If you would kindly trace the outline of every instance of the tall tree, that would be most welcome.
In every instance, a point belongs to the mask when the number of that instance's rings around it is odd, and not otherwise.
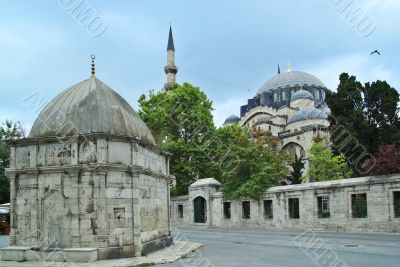
[[[224,196],[229,199],[244,197],[259,199],[270,186],[278,185],[280,180],[286,178],[289,170],[286,164],[287,160],[287,154],[276,149],[277,141],[269,132],[264,132],[254,129],[252,130],[235,125],[218,129],[218,135],[223,137],[226,140],[227,148],[231,156],[225,159],[225,163],[222,169],[222,177]]]
[[[212,113],[212,103],[200,89],[188,83],[181,85],[175,85],[173,89],[168,91],[150,92],[149,96],[142,95],[139,99],[140,109],[138,113],[151,130],[158,144],[164,149],[172,153],[170,165],[172,174],[176,176],[177,184],[174,194],[185,194],[189,185],[199,178],[215,176],[217,169],[210,159],[211,155],[207,152],[209,136],[213,135],[215,131]]]
[[[400,142],[399,113],[399,93],[386,82],[377,80],[379,81],[371,83],[366,83],[363,89],[365,108],[365,113],[368,124],[375,132],[376,143],[373,151],[377,151],[380,144],[386,144],[391,143],[394,141]]]
[[[311,180],[320,181],[336,180],[339,179],[348,178],[352,176],[352,171],[347,164],[345,156],[342,154],[334,156],[331,149],[323,139],[319,138],[315,138],[314,143],[310,150],[310,165],[307,171],[307,175]]]
[[[378,81],[371,83],[362,84],[358,82],[355,76],[350,76],[346,73],[340,74],[340,81],[337,92],[332,92],[327,94],[326,101],[331,110],[331,114],[329,118],[331,124],[331,128],[333,148],[336,155],[343,153],[348,161],[353,164],[353,169],[359,173],[364,174],[360,167],[363,163],[361,159],[361,154],[376,153],[379,149],[379,145],[386,143],[397,143],[400,141],[399,104],[399,93],[387,83],[383,81]]]
[[[303,172],[305,165],[304,161],[303,163],[303,158],[300,157],[299,159],[296,154],[294,159],[289,165],[292,169],[289,176],[287,180],[292,184],[298,184],[302,183]]]
[[[22,136],[22,132],[19,126],[11,121],[7,120],[0,127],[0,203],[8,203],[10,200],[10,188],[9,181],[5,174],[5,168],[9,166],[9,151],[6,144],[6,140],[11,140],[18,139]]]

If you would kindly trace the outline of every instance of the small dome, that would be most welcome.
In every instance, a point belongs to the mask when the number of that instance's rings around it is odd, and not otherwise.
[[[291,123],[300,121],[304,120],[321,119],[327,119],[327,114],[322,111],[322,110],[312,107],[305,107],[296,112],[289,120],[288,122]]]
[[[118,135],[136,137],[143,139],[155,145],[154,138],[146,125],[128,103],[116,92],[97,78],[90,78],[79,83],[63,91],[50,102],[42,111],[34,123],[30,133],[28,137],[39,137],[52,133],[63,136],[79,134],[100,133],[105,133],[113,135]]]
[[[264,83],[260,89],[258,90],[257,95],[274,90],[280,88],[292,87],[303,86],[311,86],[325,88],[327,87],[316,77],[312,75],[305,72],[299,71],[292,71],[274,75],[271,79]]]
[[[312,100],[316,99],[314,97],[309,91],[301,89],[302,90],[300,90],[296,92],[292,95],[291,100],[302,99],[308,99]]]
[[[224,124],[235,124],[239,122],[240,120],[240,118],[234,115],[229,116],[225,121]]]
[[[191,188],[196,187],[211,186],[209,187],[216,186],[221,186],[221,183],[216,180],[217,179],[211,178],[203,178],[205,179],[200,179],[190,185]]]

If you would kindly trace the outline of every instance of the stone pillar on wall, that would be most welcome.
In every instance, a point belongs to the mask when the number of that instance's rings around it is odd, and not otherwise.
[[[132,177],[132,210],[133,218],[132,220],[133,224],[134,246],[135,254],[136,256],[140,256],[142,251],[141,232],[141,219],[140,214],[141,210],[140,197],[140,180],[139,182],[140,177],[139,174],[133,174]]]
[[[15,181],[16,175],[14,174],[8,174],[8,176],[10,180],[10,231],[10,246],[16,245],[15,242],[15,237],[17,229],[16,228],[16,204],[15,206],[16,198],[16,190]]]

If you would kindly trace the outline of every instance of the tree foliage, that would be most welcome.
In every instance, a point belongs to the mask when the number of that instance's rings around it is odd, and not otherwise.
[[[313,145],[310,150],[310,165],[307,171],[307,175],[311,180],[320,181],[336,180],[339,179],[348,178],[352,176],[352,171],[347,164],[345,156],[341,154],[334,156],[331,149],[322,138],[316,138]]]
[[[224,137],[231,156],[226,158],[225,163],[222,169],[222,177],[224,196],[228,199],[247,197],[255,199],[259,199],[269,187],[278,185],[280,180],[288,175],[288,167],[286,166],[287,154],[276,150],[277,140],[272,136],[270,132],[263,132],[254,129],[252,130],[235,125],[218,129],[218,135]]]
[[[287,179],[290,183],[291,184],[298,184],[302,183],[303,172],[305,165],[304,161],[303,163],[303,158],[300,157],[299,159],[296,154],[294,159],[289,165],[292,169]]]
[[[186,194],[188,186],[199,178],[216,177],[222,181],[226,198],[248,197],[257,198],[263,194],[267,188],[273,185],[277,185],[279,180],[286,177],[288,173],[288,169],[286,165],[286,154],[276,151],[276,140],[269,134],[236,126],[224,127],[216,130],[211,113],[212,109],[212,103],[200,89],[186,83],[182,85],[176,85],[171,91],[150,92],[149,96],[142,95],[139,100],[140,107],[139,114],[152,131],[158,145],[172,153],[170,164],[171,173],[176,176],[177,182],[176,188],[170,191],[177,195]]]
[[[215,175],[216,169],[211,160],[209,159],[210,155],[207,151],[208,147],[208,138],[214,134],[215,128],[213,121],[212,110],[212,103],[200,89],[188,83],[181,85],[175,85],[173,89],[169,91],[150,92],[149,96],[142,95],[139,100],[140,107],[139,114],[150,129],[154,136],[158,145],[164,149],[172,153],[170,164],[170,172],[177,177],[177,185],[174,191],[177,194],[185,194],[189,185],[199,178],[210,177]]]
[[[368,161],[368,166],[371,170],[370,174],[378,176],[383,175],[387,175],[396,173],[400,173],[400,145],[396,144],[383,144],[379,146],[379,151],[374,156],[374,160]]]
[[[6,144],[5,140],[13,140],[21,138],[22,132],[19,126],[11,121],[7,120],[0,127],[0,203],[6,203],[10,202],[10,188],[9,181],[5,174],[5,168],[9,166],[9,151]]]
[[[346,72],[340,75],[340,83],[336,92],[327,93],[326,101],[331,110],[330,122],[332,131],[332,141],[335,154],[343,153],[346,157],[354,165],[361,164],[364,162],[358,162],[362,153],[369,153],[373,154],[378,152],[380,144],[387,144],[398,143],[400,139],[399,100],[399,93],[385,81],[378,81],[362,85],[354,76],[349,76]],[[360,172],[361,168],[354,168]]]

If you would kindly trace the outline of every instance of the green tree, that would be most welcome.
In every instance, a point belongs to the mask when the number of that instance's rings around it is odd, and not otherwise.
[[[330,122],[332,131],[331,139],[333,143],[333,148],[336,155],[343,153],[349,162],[353,163],[354,170],[359,173],[363,169],[358,167],[363,163],[360,156],[363,152],[372,154],[377,153],[381,144],[389,144],[398,143],[400,139],[399,104],[399,93],[387,83],[383,81],[378,81],[371,83],[362,84],[358,82],[355,76],[350,76],[346,73],[340,74],[340,81],[337,92],[333,92],[327,93],[326,101],[331,110]]]
[[[320,138],[315,138],[314,143],[310,150],[310,165],[307,171],[307,176],[311,179],[317,181],[324,181],[341,179],[348,178],[352,176],[352,170],[347,164],[345,156],[342,154],[337,155],[333,155],[331,148],[327,145],[325,141]]]
[[[226,127],[218,129],[217,135],[225,140],[226,148],[229,152],[230,156],[225,158],[222,168],[222,179],[224,195],[227,199],[233,199],[243,197],[247,197],[255,199],[259,199],[269,187],[277,185],[282,178],[287,177],[289,171],[286,165],[287,158],[287,154],[276,150],[277,140],[272,136],[270,132],[263,132],[254,129],[252,130],[235,125]],[[226,155],[228,153],[221,153]]]
[[[371,142],[374,141],[372,151],[375,152],[379,151],[379,146],[382,144],[388,144],[400,141],[399,108],[399,93],[386,82],[377,80],[379,81],[371,83],[366,83],[363,89],[365,110],[365,114],[368,125],[372,128],[376,138],[372,138]]]
[[[170,172],[177,177],[177,187],[172,191],[176,194],[185,194],[189,185],[199,178],[216,176],[218,170],[211,158],[212,155],[208,152],[209,147],[209,139],[215,134],[215,128],[211,111],[213,110],[212,103],[207,97],[204,92],[188,83],[181,85],[175,85],[173,89],[169,91],[162,90],[158,92],[151,91],[148,97],[143,94],[139,99],[140,108],[139,114],[150,129],[154,136],[158,145],[164,149],[172,153],[170,164]]]
[[[291,182],[291,184],[299,184],[302,182],[303,172],[305,165],[304,161],[303,163],[303,158],[298,158],[296,154],[295,157],[293,161],[289,164],[292,168],[287,180]]]
[[[7,120],[0,127],[0,203],[6,203],[10,202],[10,188],[9,181],[5,174],[5,168],[9,166],[9,151],[6,144],[6,140],[12,140],[21,138],[22,134],[21,128],[11,121]]]

